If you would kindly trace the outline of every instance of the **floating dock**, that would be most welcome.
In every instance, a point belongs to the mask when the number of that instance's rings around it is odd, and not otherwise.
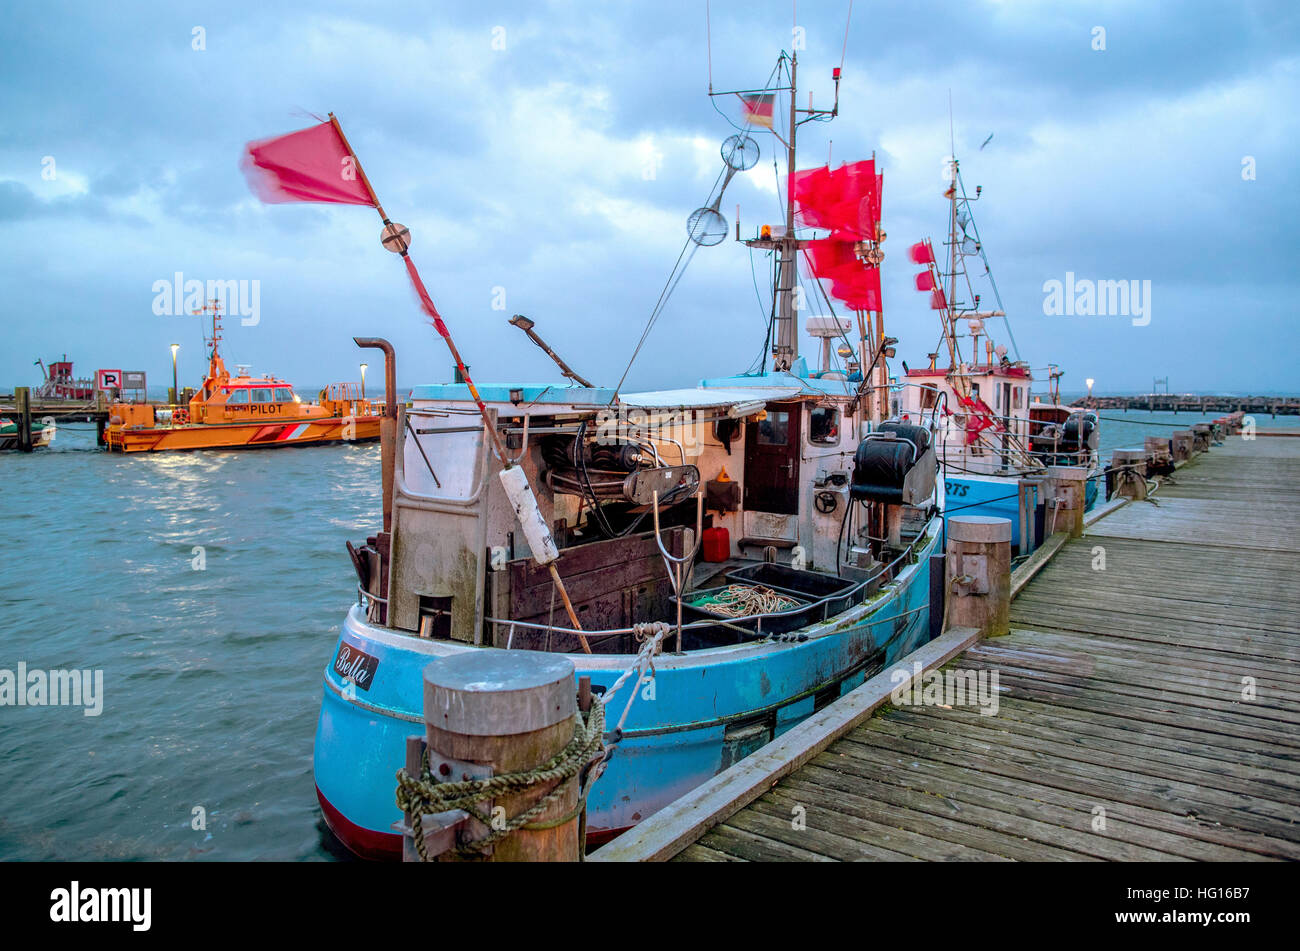
[[[973,629],[949,630],[905,661],[999,675],[998,713],[985,717],[976,706],[889,706],[893,682],[883,673],[588,857],[596,861],[1072,860],[1300,860],[1300,614],[1300,499],[1300,439],[1232,437],[1180,467],[1150,502],[1112,503],[1093,513],[1082,538],[1057,535],[1012,576],[1011,633],[982,640]]]

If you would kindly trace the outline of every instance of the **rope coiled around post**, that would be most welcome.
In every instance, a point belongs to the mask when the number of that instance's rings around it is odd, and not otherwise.
[[[597,757],[603,753],[604,705],[596,702],[585,720],[579,714],[573,737],[563,750],[544,763],[533,769],[484,778],[439,783],[429,769],[427,747],[422,760],[420,777],[412,778],[404,767],[397,771],[396,805],[409,816],[417,853],[423,862],[429,861],[424,838],[423,816],[457,809],[462,809],[490,830],[486,837],[460,845],[455,851],[462,855],[477,854],[520,828],[549,828],[574,817],[568,815],[558,822],[533,823],[564,793],[566,780],[578,775]],[[527,810],[503,822],[495,821],[478,808],[477,803],[503,795],[518,793],[549,782],[556,782],[555,788]],[[580,790],[577,812],[582,812],[590,784]]]

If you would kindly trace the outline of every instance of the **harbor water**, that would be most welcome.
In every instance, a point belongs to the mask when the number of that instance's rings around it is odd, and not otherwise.
[[[0,618],[4,632],[0,669],[103,671],[102,711],[89,717],[81,706],[0,706],[0,859],[326,860],[340,856],[321,824],[312,778],[312,749],[323,676],[345,612],[355,598],[355,578],[342,543],[374,533],[380,524],[378,444],[253,451],[112,455],[95,450],[93,425],[65,425],[48,451],[0,454]],[[1210,417],[1111,411],[1103,415],[1101,456]],[[1297,429],[1300,418],[1257,416],[1259,429]]]

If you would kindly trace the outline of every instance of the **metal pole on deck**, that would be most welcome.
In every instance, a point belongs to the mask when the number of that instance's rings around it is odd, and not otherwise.
[[[32,431],[31,432],[32,416],[30,402],[30,389],[24,385],[23,387],[15,387],[14,394],[18,431],[18,449],[23,452],[31,452],[33,448]]]

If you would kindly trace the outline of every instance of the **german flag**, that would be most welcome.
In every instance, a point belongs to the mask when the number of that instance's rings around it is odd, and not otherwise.
[[[770,93],[762,94],[748,94],[740,96],[743,104],[746,122],[751,124],[769,129],[773,129],[773,111],[775,95]]]

